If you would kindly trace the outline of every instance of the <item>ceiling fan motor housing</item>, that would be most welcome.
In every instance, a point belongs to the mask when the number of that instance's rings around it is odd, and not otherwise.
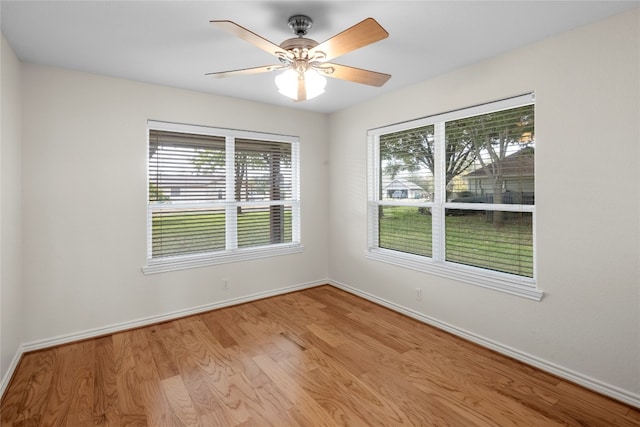
[[[308,51],[319,44],[314,40],[302,37],[297,37],[295,38],[291,38],[284,41],[280,44],[281,48],[289,52],[292,56],[287,59],[286,57],[281,57],[279,58],[282,63],[291,63],[293,59],[302,59],[306,60],[313,59],[308,57]]]
[[[311,49],[319,44],[314,40],[302,37],[298,37],[296,38],[291,38],[284,41],[280,45],[281,48],[287,50],[291,50],[295,48],[302,49]]]

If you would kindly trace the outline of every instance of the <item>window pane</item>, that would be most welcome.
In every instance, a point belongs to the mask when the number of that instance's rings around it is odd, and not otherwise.
[[[173,132],[150,130],[149,153],[149,202],[195,202],[221,200],[225,199],[225,142],[223,137],[184,134]]]
[[[434,125],[422,127],[388,134],[380,136],[380,183],[379,196],[381,200],[399,199],[419,201],[431,201],[433,193],[434,149]]]
[[[449,261],[527,277],[533,277],[533,248],[532,213],[492,211],[480,211],[453,209],[446,209],[445,225],[446,235],[446,260]]]
[[[379,206],[379,247],[407,253],[431,257],[432,253],[432,242],[431,213],[430,208],[422,207],[400,206]]]
[[[235,201],[289,200],[292,198],[292,179],[291,144],[277,142],[237,139],[235,149]]]
[[[181,210],[168,208],[155,210],[152,214],[152,257],[159,257],[177,255],[189,253],[196,253],[225,250],[225,217],[224,208],[216,209],[199,209]]]
[[[446,180],[447,201],[454,202],[508,204],[534,204],[534,109],[533,104],[521,107],[450,121],[445,124],[447,169]]]
[[[292,206],[276,205],[275,206],[243,207],[237,215],[237,231],[238,247],[247,247],[258,246],[281,243],[288,243],[292,241],[292,223],[291,218]]]

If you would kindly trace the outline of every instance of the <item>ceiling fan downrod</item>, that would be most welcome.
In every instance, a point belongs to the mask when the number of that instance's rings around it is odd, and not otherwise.
[[[312,26],[313,22],[311,18],[305,15],[294,15],[289,18],[288,23],[289,27],[293,30],[294,34],[299,37],[304,37]]]

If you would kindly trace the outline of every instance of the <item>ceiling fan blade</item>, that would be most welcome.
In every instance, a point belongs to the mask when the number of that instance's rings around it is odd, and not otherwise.
[[[270,66],[265,66],[250,68],[234,70],[219,72],[215,72],[204,74],[210,76],[217,78],[223,78],[236,76],[243,75],[249,75],[280,70],[287,67],[277,65],[268,65]]]
[[[327,73],[320,69],[319,72],[324,76],[341,79],[363,84],[380,87],[384,85],[391,77],[391,75],[383,73],[352,67],[331,63],[323,63],[321,67],[333,69],[333,73]]]
[[[368,18],[353,26],[316,46],[310,50],[310,56],[317,52],[323,52],[326,56],[325,60],[329,60],[340,56],[362,47],[381,40],[387,38],[389,34],[374,18]]]
[[[241,26],[231,21],[225,20],[213,20],[209,22],[217,27],[230,33],[250,43],[268,53],[278,57],[287,53],[279,46]]]

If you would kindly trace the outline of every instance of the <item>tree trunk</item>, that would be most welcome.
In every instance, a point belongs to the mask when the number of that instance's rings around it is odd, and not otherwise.
[[[247,168],[247,163],[246,165],[247,160],[245,155],[242,160],[236,159],[235,184],[235,199],[237,202],[241,201],[241,197],[242,187],[245,175]],[[238,215],[242,213],[242,209],[239,205],[237,208],[237,213]]]
[[[270,208],[270,240],[272,244],[284,242],[284,210],[282,205],[272,205]],[[280,155],[275,153],[269,155],[270,161],[270,198],[272,201],[281,199],[280,182]]]
[[[503,179],[497,176],[494,181],[493,190],[493,204],[503,204],[503,194],[502,189]],[[493,211],[493,223],[496,228],[502,227],[504,220],[502,211]]]

